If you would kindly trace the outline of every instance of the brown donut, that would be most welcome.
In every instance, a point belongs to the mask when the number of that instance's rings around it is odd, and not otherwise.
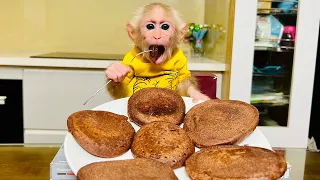
[[[204,148],[190,156],[186,161],[186,171],[189,176],[194,180],[212,180],[210,179],[221,180],[225,179],[232,180],[240,180],[259,179],[276,180],[282,177],[286,171],[287,167],[285,159],[280,155],[270,150],[265,149],[256,147],[227,145],[220,146],[215,146],[207,148]]]
[[[166,88],[145,88],[138,91],[131,96],[128,101],[128,116],[130,120],[140,126],[155,121],[161,121],[170,122],[174,124],[179,125],[183,122],[185,114],[185,109],[186,107],[183,98],[176,92],[170,89]]]
[[[178,126],[171,123],[157,121],[159,122],[152,122],[141,127],[136,134],[133,141],[132,145],[131,150],[134,156],[138,158],[147,158],[156,160],[166,164],[172,168],[178,168],[183,166],[186,159],[196,151],[194,145],[183,129]]]
[[[234,144],[241,141],[246,137],[257,127],[259,119],[259,113],[257,109],[253,106],[247,103],[235,100],[210,100],[196,105],[189,110],[186,115],[183,127],[191,139],[199,148],[225,144]]]
[[[103,111],[84,110],[82,111],[76,112],[70,115],[67,120],[68,131],[71,133],[80,146],[84,149],[89,153],[95,156],[108,158],[119,156],[123,154],[129,150],[134,137],[135,131],[131,124],[126,120],[128,119],[126,116],[115,114],[111,112]]]
[[[96,162],[86,165],[81,168],[80,169],[77,174],[77,180],[96,180],[100,179],[109,180],[139,180],[141,179],[146,180],[150,179],[151,180],[178,180],[177,176],[174,173],[173,169],[166,165],[157,161],[151,159],[137,158],[138,159],[123,160]]]

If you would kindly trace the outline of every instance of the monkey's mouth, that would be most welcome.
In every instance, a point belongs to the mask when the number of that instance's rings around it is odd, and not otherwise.
[[[150,59],[155,62],[159,61],[159,58],[163,55],[165,51],[165,47],[162,45],[151,45],[149,48],[149,50],[152,50],[149,54]]]

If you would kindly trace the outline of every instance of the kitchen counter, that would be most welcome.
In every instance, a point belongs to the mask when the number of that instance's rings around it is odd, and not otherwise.
[[[61,144],[47,145],[43,145],[12,145],[8,146],[0,145],[0,152],[1,156],[0,161],[0,180],[22,180],[26,179],[39,180],[48,180],[50,172],[50,163],[59,149]],[[295,154],[295,156],[290,156],[286,159],[292,166],[291,176],[291,180],[307,180],[320,179],[320,153],[312,152],[307,152],[303,149],[285,149],[285,153],[291,154]],[[300,158],[305,159],[304,163],[296,164],[295,165],[295,161]]]
[[[30,58],[30,56],[38,54],[44,54],[42,53],[0,53],[0,66],[4,66],[29,67],[36,67],[67,68],[74,68],[97,69],[104,69],[111,64],[121,60],[113,59],[82,59],[60,58]],[[226,70],[226,64],[207,58],[203,57],[195,59],[189,58],[188,66],[191,71],[202,71],[221,72]]]

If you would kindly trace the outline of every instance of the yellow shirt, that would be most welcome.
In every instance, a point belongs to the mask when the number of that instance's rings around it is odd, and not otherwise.
[[[155,87],[168,88],[174,90],[176,90],[178,83],[181,82],[187,78],[191,77],[191,74],[187,66],[187,59],[184,54],[182,50],[178,48],[173,54],[171,58],[165,62],[160,65],[155,65],[151,64],[148,60],[143,58],[143,53],[132,60],[138,52],[136,48],[135,48],[126,54],[122,62],[123,65],[129,66],[131,70],[124,80],[120,83],[116,89],[116,91],[122,91],[120,92],[116,92],[116,98],[128,97],[141,89],[148,87]]]

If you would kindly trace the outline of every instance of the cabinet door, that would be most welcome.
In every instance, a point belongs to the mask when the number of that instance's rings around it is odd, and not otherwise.
[[[236,99],[245,101],[257,107],[260,112],[260,122],[259,127],[265,135],[273,147],[285,147],[306,148],[307,146],[313,83],[315,66],[319,23],[318,0],[307,0],[309,1],[295,0],[290,2],[273,0],[252,0],[249,2],[242,0],[238,0],[236,4],[235,24],[232,56],[230,88],[230,99]]]
[[[216,99],[219,96],[220,99],[220,95],[221,94],[217,95],[217,80],[218,79],[216,75],[212,73],[206,73],[192,72],[193,76],[197,79],[198,85],[201,92],[206,95],[212,99]]]
[[[85,105],[82,104],[98,90],[105,82],[105,76],[103,70],[99,71],[79,70],[49,70],[28,69],[24,70],[23,79],[24,129],[34,129],[63,130],[67,129],[66,122],[69,115],[74,112],[86,109],[90,109],[113,99],[107,94],[106,90],[102,90],[90,101]]]
[[[23,118],[22,114],[23,110],[22,101],[22,80],[18,79],[0,79],[0,117],[1,121],[0,132],[0,143],[24,143],[23,134]]]

